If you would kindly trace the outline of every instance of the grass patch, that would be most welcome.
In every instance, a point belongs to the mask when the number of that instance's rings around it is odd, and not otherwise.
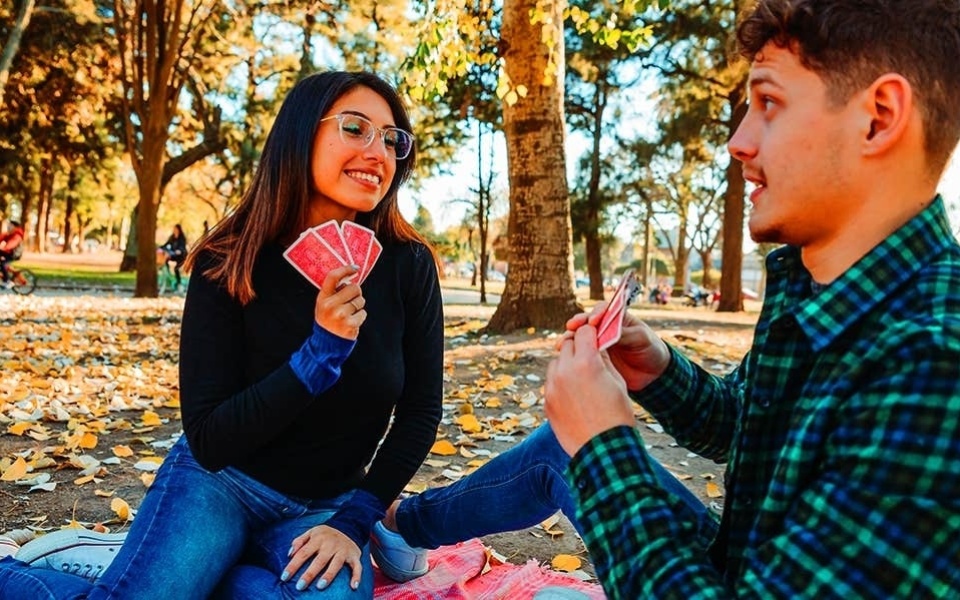
[[[39,286],[49,287],[135,287],[136,272],[111,272],[83,269],[58,268],[47,266],[35,265],[28,262],[20,262],[14,266],[30,269],[37,277]]]

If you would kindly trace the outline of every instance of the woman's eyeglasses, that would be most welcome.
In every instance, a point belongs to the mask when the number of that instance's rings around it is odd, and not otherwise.
[[[371,144],[378,132],[388,154],[399,160],[405,159],[410,153],[414,142],[412,134],[402,129],[392,127],[380,128],[374,125],[370,120],[358,115],[345,113],[335,115],[322,118],[320,122],[336,119],[339,125],[339,133],[342,143],[360,148],[366,148]]]

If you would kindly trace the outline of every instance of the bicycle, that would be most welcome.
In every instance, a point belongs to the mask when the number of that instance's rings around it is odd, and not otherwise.
[[[180,286],[178,287],[176,279],[176,275],[171,267],[167,253],[161,249],[157,250],[157,258],[158,270],[157,268],[158,295],[168,293],[182,293],[186,288],[186,277],[184,277]]]
[[[29,295],[35,290],[37,283],[37,277],[32,271],[26,268],[20,268],[14,267],[12,263],[8,263],[7,268],[10,278],[13,283],[13,287],[8,289],[19,295]]]

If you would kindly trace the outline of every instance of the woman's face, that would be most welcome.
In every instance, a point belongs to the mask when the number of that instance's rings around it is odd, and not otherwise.
[[[319,124],[312,151],[311,220],[315,225],[330,219],[343,220],[354,220],[357,212],[369,212],[377,206],[389,189],[396,172],[396,160],[384,145],[379,130],[369,145],[364,148],[356,143],[345,143],[340,134],[340,121],[333,117]],[[378,128],[396,126],[389,104],[380,95],[369,88],[358,86],[341,96],[322,117],[326,118],[345,113],[363,116]]]

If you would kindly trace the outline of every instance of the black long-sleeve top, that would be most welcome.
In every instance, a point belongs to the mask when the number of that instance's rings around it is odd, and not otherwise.
[[[261,251],[252,273],[256,299],[244,306],[202,275],[212,264],[208,256],[200,256],[189,286],[182,322],[180,368],[182,420],[189,445],[199,463],[213,472],[231,465],[281,493],[312,499],[333,497],[355,487],[368,491],[387,506],[414,475],[433,443],[441,414],[443,331],[441,296],[436,268],[429,250],[417,243],[388,243],[362,288],[368,314],[352,352],[343,364],[340,379],[317,397],[312,397],[290,367],[289,360],[311,333],[318,290],[282,258],[282,247],[270,244]],[[394,422],[379,451],[378,445],[394,412]]]

